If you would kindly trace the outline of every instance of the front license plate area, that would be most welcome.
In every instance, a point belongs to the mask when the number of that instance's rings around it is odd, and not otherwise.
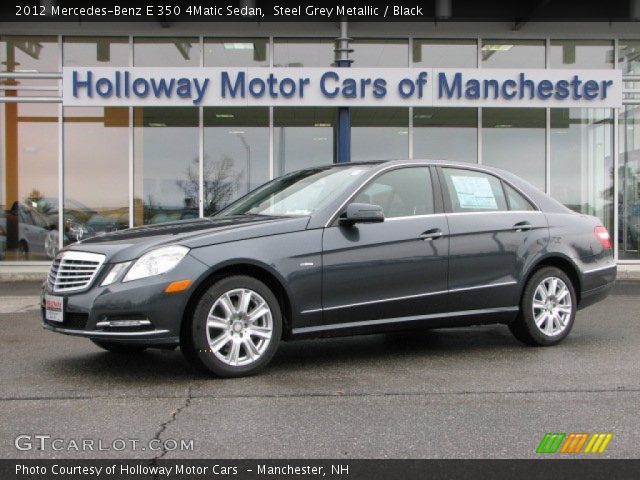
[[[50,295],[46,294],[45,297],[45,319],[49,321],[62,323],[64,320],[64,297]]]

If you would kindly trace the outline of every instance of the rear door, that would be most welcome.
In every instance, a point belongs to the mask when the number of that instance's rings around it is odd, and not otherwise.
[[[519,303],[520,284],[525,265],[530,257],[544,247],[548,233],[547,222],[543,213],[537,210],[519,191],[496,176],[482,171],[460,168],[439,168],[449,227],[450,238],[449,283],[451,312],[461,311],[517,307]]]
[[[358,193],[351,201],[380,205],[384,209],[385,219],[382,223],[361,223],[350,226],[342,225],[338,222],[325,229],[323,237],[323,323],[331,325],[358,322],[364,325],[386,319],[383,323],[403,323],[424,315],[447,313],[447,279],[448,229],[440,194],[434,195],[432,176],[436,177],[435,169],[421,166],[399,168],[381,173]]]

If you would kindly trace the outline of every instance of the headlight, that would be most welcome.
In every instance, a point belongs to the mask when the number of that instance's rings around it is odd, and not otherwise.
[[[151,251],[145,254],[138,259],[129,270],[123,280],[125,282],[165,273],[169,271],[175,267],[189,251],[187,247],[176,245],[163,247]]]
[[[117,281],[121,277],[124,272],[129,266],[132,262],[126,262],[114,264],[109,272],[101,284],[101,286],[106,286],[111,284]]]

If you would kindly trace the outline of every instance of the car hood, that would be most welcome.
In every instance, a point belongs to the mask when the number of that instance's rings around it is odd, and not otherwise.
[[[203,218],[171,222],[138,227],[94,236],[68,246],[65,250],[83,251],[103,254],[107,256],[107,262],[122,262],[137,258],[150,249],[169,244],[177,244],[192,248],[197,248],[209,245],[224,243],[271,235],[275,235],[304,230],[308,223],[310,217],[277,217],[257,216],[234,216],[219,218]]]

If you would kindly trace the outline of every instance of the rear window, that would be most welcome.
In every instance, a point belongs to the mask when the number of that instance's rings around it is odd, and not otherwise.
[[[506,193],[509,205],[509,209],[512,211],[527,211],[534,210],[534,208],[531,204],[525,197],[512,187],[504,182],[504,186]]]

